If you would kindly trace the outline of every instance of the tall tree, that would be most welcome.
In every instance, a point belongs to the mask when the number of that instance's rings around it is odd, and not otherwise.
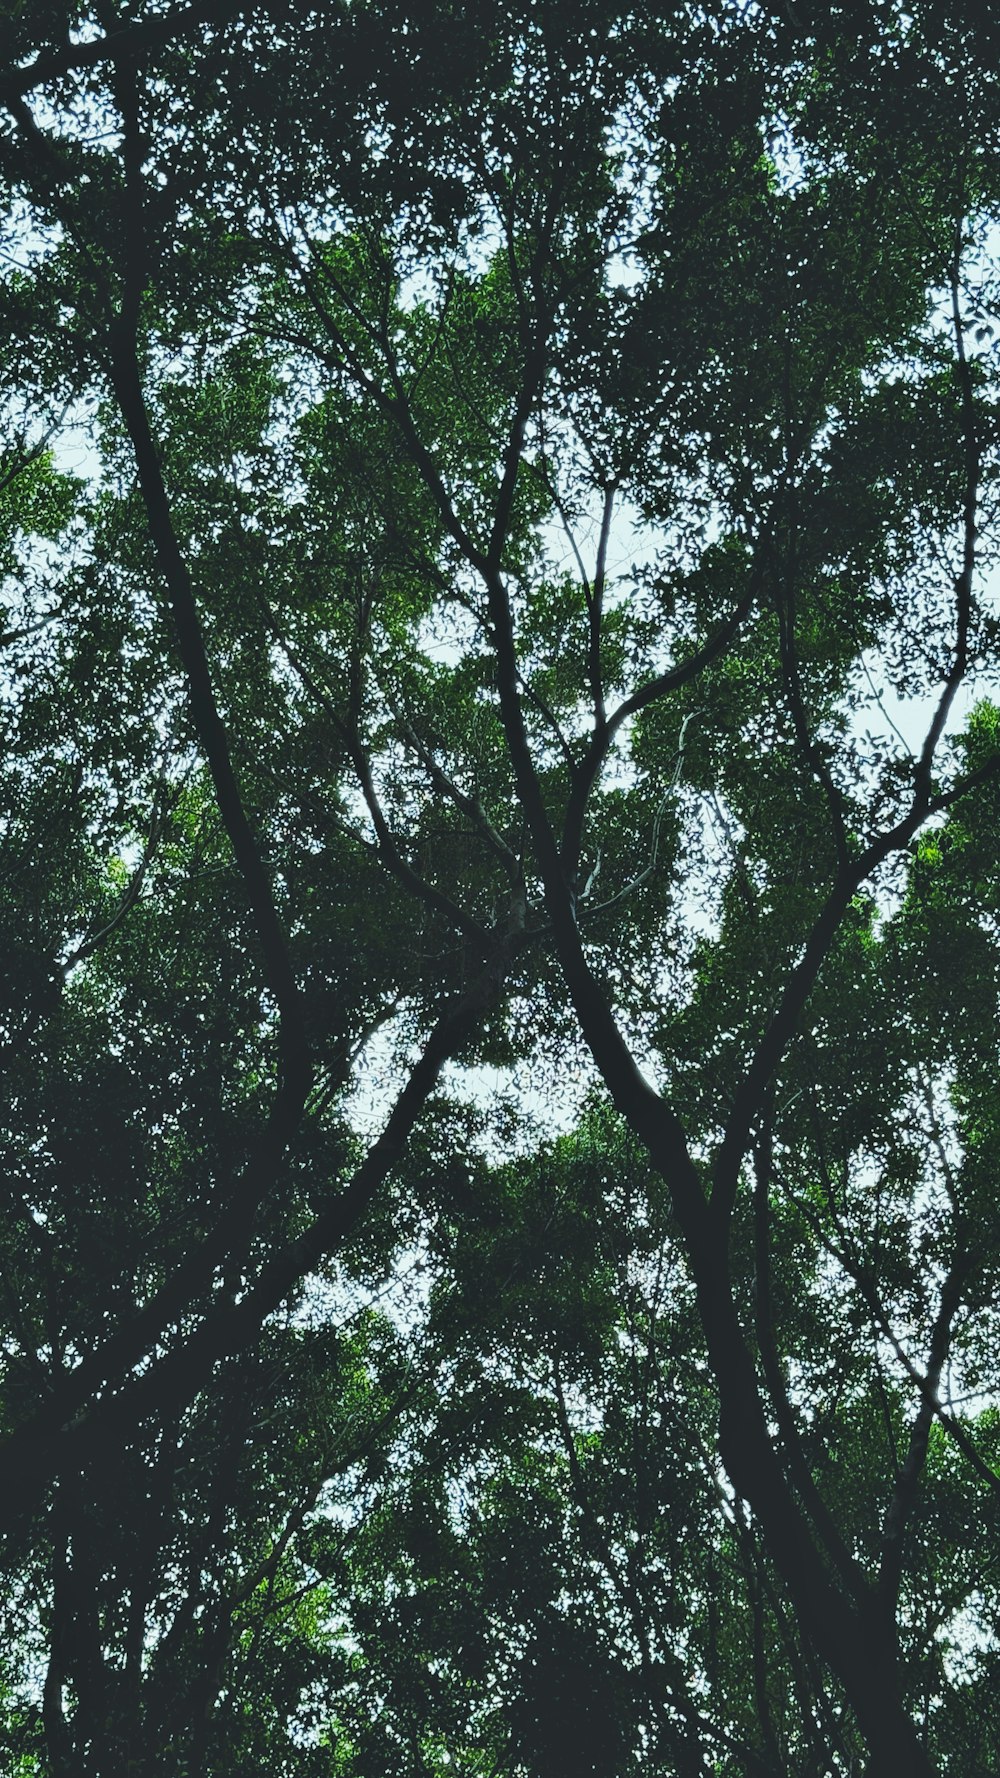
[[[689,1772],[921,1774],[989,1769],[990,1557],[994,1510],[992,1076],[997,1030],[997,734],[989,580],[995,548],[996,102],[988,28],[945,6],[725,11],[608,6],[241,8],[194,2],[158,10],[20,8],[1,85],[11,259],[2,295],[19,358],[4,387],[6,1000],[5,1478],[11,1596],[9,1750],[26,1772],[349,1771]],[[537,1131],[554,1081],[571,1065],[594,1089],[573,1137]],[[483,1070],[543,1083],[516,1111],[483,1110]]]

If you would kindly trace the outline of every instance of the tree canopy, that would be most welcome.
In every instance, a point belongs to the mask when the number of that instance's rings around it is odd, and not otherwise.
[[[609,0],[328,0],[20,1],[6,9],[0,95],[5,353],[0,408],[0,879],[2,883],[0,1341],[0,1765],[20,1778],[962,1778],[998,1771],[1000,1418],[996,1371],[1000,1269],[1000,692],[997,653],[1000,37],[990,12],[943,0],[658,6]]]

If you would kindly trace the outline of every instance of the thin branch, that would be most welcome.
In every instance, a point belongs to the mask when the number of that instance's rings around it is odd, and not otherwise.
[[[640,873],[608,900],[596,906],[585,905],[585,898],[596,877],[596,868],[582,893],[579,903],[579,918],[581,922],[597,918],[616,907],[630,896],[655,873],[658,857],[661,823],[672,796],[680,780],[683,766],[685,735],[688,725],[701,712],[693,711],[688,713],[682,721],[678,741],[678,749],[671,778],[657,808],[653,824],[652,845],[649,863]]]
[[[734,1097],[723,1140],[714,1158],[711,1210],[717,1238],[725,1243],[738,1190],[740,1168],[748,1147],[751,1128],[759,1116],[768,1085],[793,1034],[839,932],[844,915],[856,891],[891,854],[909,842],[927,817],[925,808],[913,807],[902,821],[875,840],[855,862],[848,876],[841,871],[808,935],[799,961],[788,976],[777,1008],[760,1041]]]
[[[941,1377],[950,1350],[953,1321],[962,1301],[963,1289],[974,1267],[971,1254],[959,1243],[942,1287],[937,1314],[932,1328],[927,1362],[921,1389],[922,1398],[911,1428],[907,1452],[898,1474],[895,1488],[884,1519],[878,1588],[884,1611],[894,1617],[902,1578],[906,1529],[915,1507],[927,1454],[931,1428],[937,1412]]]
[[[691,682],[726,649],[752,608],[757,590],[755,584],[711,638],[684,661],[647,681],[622,702],[605,722],[595,726],[586,755],[575,770],[564,825],[561,847],[562,869],[572,882],[577,874],[588,802],[614,737],[627,719],[661,698]]]
[[[803,1452],[801,1439],[787,1390],[777,1348],[771,1283],[769,1213],[773,1134],[771,1109],[768,1105],[754,1154],[755,1183],[754,1200],[755,1320],[762,1365],[792,1480],[837,1570],[855,1599],[862,1602],[868,1590],[862,1571],[843,1540],[832,1515],[816,1485]]]
[[[611,483],[605,488],[602,516],[599,534],[593,587],[588,602],[589,636],[588,651],[588,676],[594,713],[595,729],[598,733],[606,726],[606,711],[603,682],[602,647],[602,628],[606,583],[607,553],[617,484]]]
[[[850,863],[843,793],[836,783],[819,741],[810,724],[801,681],[795,630],[795,611],[793,591],[790,586],[784,604],[778,604],[779,648],[785,693],[799,750],[822,789],[829,809],[839,872],[845,875],[849,873]]]
[[[62,616],[66,608],[67,601],[63,601],[52,610],[15,630],[0,633],[0,648],[14,645],[42,631]]]
[[[914,804],[926,808],[930,805],[931,775],[936,748],[945,727],[954,699],[967,671],[973,600],[972,594],[976,557],[978,489],[980,476],[980,451],[978,442],[971,370],[966,352],[960,301],[960,254],[961,228],[960,224],[950,284],[952,319],[955,344],[955,366],[961,399],[965,477],[962,517],[962,569],[955,582],[956,630],[953,660],[924,742],[914,774]]]
[[[23,433],[19,441],[14,445],[10,460],[0,473],[0,497],[4,494],[28,468],[42,458],[65,420],[71,404],[67,404],[36,441],[30,445],[25,443]],[[19,634],[30,634],[61,612],[65,605],[65,600],[53,612],[27,627]],[[0,637],[0,644],[6,643],[11,637]]]
[[[141,857],[127,884],[111,917],[98,929],[88,934],[63,958],[58,966],[63,976],[67,977],[80,963],[93,955],[123,922],[139,898],[149,869],[162,838],[166,810],[158,793],[150,818],[149,828]]]
[[[470,820],[500,861],[511,871],[520,873],[522,862],[490,821],[479,799],[466,794],[444,770],[432,751],[421,739],[409,717],[398,706],[392,706],[394,714],[407,740],[423,766],[433,789],[453,803],[456,808]]]
[[[534,466],[558,514],[561,527],[570,547],[576,566],[585,600],[589,610],[592,598],[592,588],[582,554],[570,521],[570,517],[555,480],[546,467],[543,440],[542,454]],[[535,421],[541,434],[544,430],[544,419],[540,409]]]
[[[910,1382],[990,1490],[1000,1496],[1000,1475],[992,1470],[957,1417],[950,1412],[941,1399],[938,1387],[934,1387],[909,1357],[892,1327],[875,1285],[863,1266],[850,1252],[851,1243],[828,1193],[828,1202],[839,1239],[834,1241],[810,1205],[790,1188],[786,1180],[785,1188],[821,1243],[852,1280],[867,1308],[877,1329],[890,1344],[897,1359]]]
[[[80,1461],[76,1454],[134,1427],[139,1417],[176,1411],[203,1388],[214,1362],[242,1351],[256,1338],[265,1319],[287,1298],[303,1277],[333,1255],[352,1236],[401,1153],[437,1082],[443,1067],[477,1031],[485,1015],[498,1003],[509,966],[517,952],[520,909],[513,905],[507,935],[500,935],[478,976],[443,1008],[383,1128],[349,1183],[302,1234],[269,1254],[251,1286],[236,1300],[231,1293],[219,1294],[197,1328],[117,1390],[94,1399],[103,1380],[120,1376],[128,1363],[139,1364],[149,1349],[151,1334],[162,1336],[166,1326],[165,1299],[178,1315],[191,1299],[173,1278],[151,1303],[64,1380],[34,1416],[0,1442],[0,1467],[11,1515],[33,1504],[43,1481],[61,1465]]]
[[[394,421],[423,479],[445,528],[468,562],[480,571],[485,565],[485,557],[459,519],[450,495],[431,453],[424,443],[413,417],[406,389],[398,375],[391,395],[367,369],[332,314],[319,285],[308,273],[288,242],[282,243],[285,262],[302,287],[312,311],[335,351],[334,362],[338,370],[347,370],[357,385],[387,417]],[[315,353],[316,342],[306,340],[301,343]],[[324,279],[330,281],[329,269],[324,267]]]
[[[306,689],[328,716],[351,761],[375,830],[379,853],[390,872],[415,896],[470,938],[481,943],[487,940],[487,929],[456,902],[432,885],[408,864],[387,821],[375,788],[369,759],[357,733],[342,717],[326,687],[320,683],[279,627],[263,588],[258,586],[259,598],[267,614],[273,636]]]

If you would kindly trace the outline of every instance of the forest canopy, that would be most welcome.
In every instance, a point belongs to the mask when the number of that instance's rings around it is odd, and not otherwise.
[[[0,1767],[22,1778],[984,1778],[1000,1769],[1000,1419],[997,1394],[1000,1116],[1000,682],[997,659],[1000,30],[988,10],[941,0],[694,4],[305,0],[22,1],[6,6],[0,90],[3,364],[0,370],[0,1032],[5,1088],[0,1105]]]

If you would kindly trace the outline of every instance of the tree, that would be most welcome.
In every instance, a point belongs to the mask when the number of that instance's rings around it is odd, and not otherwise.
[[[954,1773],[991,1768],[993,1459],[994,1059],[997,1033],[997,734],[989,580],[995,546],[995,99],[988,28],[948,7],[751,11],[598,6],[251,8],[193,2],[160,11],[21,7],[1,85],[12,255],[2,294],[19,359],[5,390],[5,746],[6,1552],[19,1629],[10,1635],[8,1763],[27,1772],[522,1772]],[[570,1135],[541,1130],[532,1104],[483,1107],[482,1070],[549,1079],[586,1056],[592,1088]],[[369,1136],[378,1046],[396,1095]],[[73,428],[89,440],[83,473],[66,460]]]

